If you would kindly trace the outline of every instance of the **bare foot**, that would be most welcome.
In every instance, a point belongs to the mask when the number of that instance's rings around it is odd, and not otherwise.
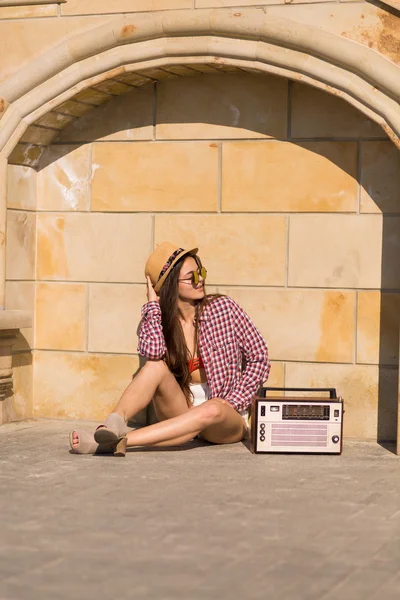
[[[79,444],[79,436],[77,432],[75,431],[73,431],[72,442],[73,448],[77,448]]]

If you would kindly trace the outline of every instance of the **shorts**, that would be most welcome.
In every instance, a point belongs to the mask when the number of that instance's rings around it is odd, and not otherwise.
[[[193,394],[193,406],[198,406],[207,401],[210,397],[210,389],[208,383],[201,383],[197,384],[190,384],[190,389]],[[250,412],[248,408],[244,410],[239,412],[245,422],[247,428],[247,432],[245,438],[248,439],[250,435],[250,429],[249,420]]]

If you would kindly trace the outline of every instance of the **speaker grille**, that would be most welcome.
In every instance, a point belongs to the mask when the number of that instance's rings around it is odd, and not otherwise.
[[[289,446],[326,447],[327,445],[328,429],[326,424],[318,422],[319,423],[280,423],[272,424],[271,429],[271,446]]]

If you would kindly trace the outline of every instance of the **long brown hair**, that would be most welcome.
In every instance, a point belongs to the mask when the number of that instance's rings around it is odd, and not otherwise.
[[[162,322],[163,332],[167,350],[166,353],[166,364],[175,377],[185,395],[188,405],[191,406],[192,400],[192,395],[190,389],[190,375],[188,365],[188,360],[190,356],[186,343],[180,320],[180,315],[178,307],[179,289],[178,291],[179,282],[178,281],[183,262],[189,256],[185,255],[176,263],[163,284],[160,291],[159,298],[159,302],[162,314]],[[206,295],[200,300],[196,306],[195,319],[195,349],[197,344],[199,316],[206,305],[214,298],[220,294]],[[197,264],[200,270],[202,266],[200,258],[196,255],[189,255],[193,257]]]

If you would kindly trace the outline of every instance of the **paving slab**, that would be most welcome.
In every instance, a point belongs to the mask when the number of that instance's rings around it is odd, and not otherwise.
[[[125,457],[76,455],[69,452],[68,431],[73,428],[95,428],[95,423],[47,420],[0,426],[0,600],[91,600],[109,598],[147,600],[203,599],[346,600],[400,600],[400,459],[390,449],[371,442],[345,441],[342,456],[310,455],[253,455],[243,442],[223,447],[195,441],[179,449],[130,449]]]

